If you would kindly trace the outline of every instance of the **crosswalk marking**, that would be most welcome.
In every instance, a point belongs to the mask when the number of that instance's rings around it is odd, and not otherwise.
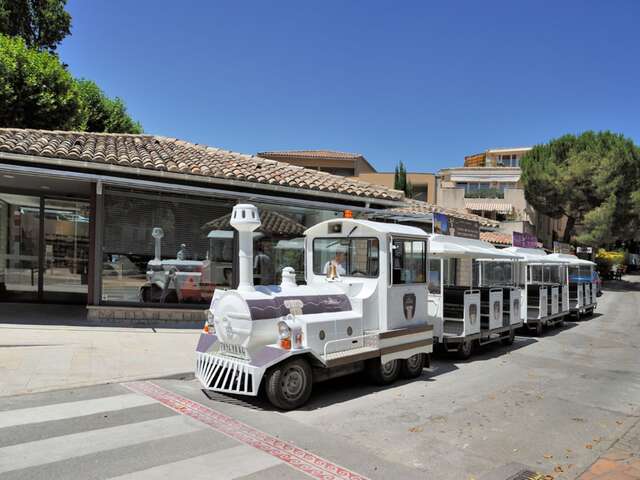
[[[170,417],[67,435],[0,448],[0,473],[44,464],[145,442],[171,437],[202,430],[201,426],[180,416]]]
[[[148,397],[131,393],[107,397],[78,401],[61,403],[29,408],[6,411],[0,412],[0,428],[4,428],[18,425],[67,419],[75,417],[89,415],[109,411],[119,410],[152,404],[158,402]]]
[[[112,478],[112,480],[150,480],[162,478],[168,479],[181,478],[187,470],[189,480],[229,480],[259,472],[263,470],[284,463],[272,456],[245,445],[240,445],[189,459],[162,465]]]
[[[155,399],[175,411],[192,418],[227,436],[264,452],[281,460],[290,466],[318,480],[368,480],[364,476],[336,464],[313,453],[250,426],[236,419],[159,386],[149,381],[122,384],[132,391],[147,395]]]

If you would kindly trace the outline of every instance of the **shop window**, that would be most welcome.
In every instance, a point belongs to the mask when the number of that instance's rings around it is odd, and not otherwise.
[[[103,302],[159,304],[208,305],[216,288],[230,288],[233,277],[233,247],[234,231],[229,227],[220,227],[221,219],[230,214],[232,206],[231,202],[213,199],[195,199],[176,196],[158,195],[115,191],[111,190],[104,195],[104,211],[103,252],[101,297]],[[156,243],[159,248],[159,258],[156,258]]]

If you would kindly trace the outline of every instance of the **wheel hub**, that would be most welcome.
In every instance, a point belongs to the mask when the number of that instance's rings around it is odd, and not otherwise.
[[[306,385],[306,381],[304,373],[298,366],[290,367],[284,374],[281,381],[282,391],[285,396],[290,399],[295,399],[301,395]]]

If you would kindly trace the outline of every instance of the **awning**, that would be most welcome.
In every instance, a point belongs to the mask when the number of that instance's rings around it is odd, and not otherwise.
[[[477,174],[469,173],[463,174],[451,174],[449,180],[453,182],[492,182],[517,183],[520,179],[520,175],[511,173],[507,174],[493,173],[492,174],[486,173],[479,173]]]
[[[500,213],[510,213],[513,209],[512,204],[504,201],[500,199],[478,198],[472,199],[465,199],[465,209],[473,211],[494,211]]]

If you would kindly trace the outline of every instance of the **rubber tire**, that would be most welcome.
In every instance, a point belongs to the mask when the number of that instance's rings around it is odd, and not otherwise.
[[[401,362],[398,358],[387,363],[393,362],[395,365],[392,372],[389,374],[384,374],[380,358],[374,358],[367,361],[366,368],[366,374],[372,382],[378,385],[388,385],[396,381],[399,377],[401,373]]]
[[[556,324],[557,328],[561,328],[560,329],[565,327],[565,322],[566,316],[562,316],[560,321]]]
[[[515,340],[515,330],[512,329],[509,335],[501,339],[501,344],[505,346],[509,346],[513,344]]]
[[[534,332],[534,336],[539,337],[543,336],[544,332],[544,324],[543,326],[542,322],[538,322],[536,325]]]
[[[472,355],[474,350],[474,342],[469,340],[464,340],[466,341],[461,342],[459,347],[456,353],[457,358],[462,359],[460,360],[465,360],[469,359]]]
[[[410,357],[410,359],[419,356],[419,365],[411,366],[408,361],[408,359],[403,359],[401,362],[401,376],[404,378],[411,379],[419,377],[422,373],[424,368],[425,362],[425,358],[424,354],[420,353]]]
[[[306,403],[311,395],[313,383],[313,372],[307,360],[303,358],[294,358],[272,367],[267,371],[265,382],[265,390],[269,401],[276,407],[283,410],[292,410],[298,408]],[[300,368],[306,377],[306,384],[300,395],[296,398],[292,399],[286,396],[283,391],[282,384],[283,378],[288,370],[293,367]]]

